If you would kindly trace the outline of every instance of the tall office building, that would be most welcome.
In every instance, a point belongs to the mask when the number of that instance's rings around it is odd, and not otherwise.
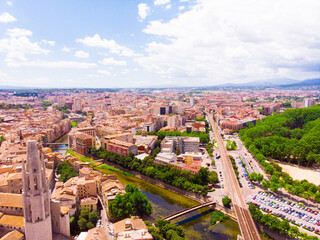
[[[43,158],[41,164],[37,143],[34,139],[27,142],[27,158],[26,163],[22,162],[23,178],[23,192],[22,196],[23,200],[23,210],[24,214],[25,230],[26,240],[52,240],[52,231],[50,209],[50,205],[49,190],[47,185],[46,176],[46,171],[45,164]]]
[[[64,96],[58,96],[57,99],[57,106],[61,108],[62,107],[64,106]]]

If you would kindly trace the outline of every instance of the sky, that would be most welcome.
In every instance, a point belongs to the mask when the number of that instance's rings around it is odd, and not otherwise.
[[[121,88],[167,86],[209,86],[227,83],[242,83],[261,80],[287,78],[300,80],[320,77],[320,0],[158,0],[67,0],[0,0],[0,86],[19,86],[49,88],[91,87],[96,88]]]

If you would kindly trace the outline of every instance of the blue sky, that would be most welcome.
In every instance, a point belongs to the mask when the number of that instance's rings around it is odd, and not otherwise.
[[[263,0],[258,1],[250,0],[151,0],[147,1],[125,0],[70,0],[66,1],[58,0],[51,1],[47,0],[0,0],[0,85],[7,85],[41,87],[142,87],[168,85],[201,86],[228,83],[239,83],[265,79],[280,78],[304,79],[320,77],[320,3],[316,0],[281,0],[277,1]]]

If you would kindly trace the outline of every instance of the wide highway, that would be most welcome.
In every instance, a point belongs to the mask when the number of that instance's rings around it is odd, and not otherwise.
[[[218,128],[213,119],[213,115],[207,112],[206,112],[213,130],[218,146],[220,152],[222,165],[222,171],[224,172],[225,180],[225,191],[231,196],[232,200],[232,205],[236,214],[241,233],[244,240],[260,240],[260,236],[256,227],[249,211],[248,206],[245,202],[236,176],[234,171],[226,149],[225,145],[219,132]]]

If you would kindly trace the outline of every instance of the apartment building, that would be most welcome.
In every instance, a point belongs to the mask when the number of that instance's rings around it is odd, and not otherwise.
[[[138,150],[137,146],[131,143],[129,143],[122,141],[114,139],[112,140],[110,140],[107,145],[107,150],[110,152],[114,152],[123,155],[127,157],[131,151],[135,156],[136,155],[138,154]]]

